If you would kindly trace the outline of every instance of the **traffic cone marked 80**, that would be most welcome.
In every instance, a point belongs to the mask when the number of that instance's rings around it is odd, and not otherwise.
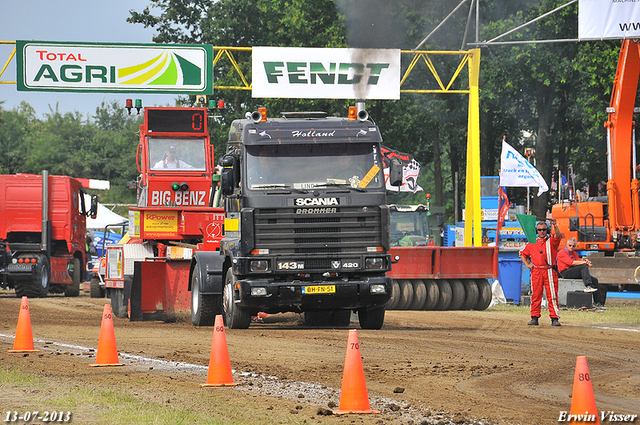
[[[583,424],[600,425],[590,376],[585,356],[577,356],[576,365],[570,413],[570,424]],[[574,418],[581,418],[581,420],[577,420]]]

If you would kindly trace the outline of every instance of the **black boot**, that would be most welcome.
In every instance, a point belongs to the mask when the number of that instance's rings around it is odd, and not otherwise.
[[[532,316],[530,321],[526,324],[530,325],[539,326],[538,317]]]
[[[551,325],[554,326],[561,326],[561,325],[558,318],[551,318]]]

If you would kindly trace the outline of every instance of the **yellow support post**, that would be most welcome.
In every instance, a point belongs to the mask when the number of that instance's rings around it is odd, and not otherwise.
[[[467,159],[466,178],[465,209],[465,227],[464,246],[482,246],[482,237],[481,214],[480,196],[481,192],[480,183],[480,137],[479,114],[479,82],[480,56],[480,49],[474,49],[470,51],[469,68],[469,94],[468,127]]]

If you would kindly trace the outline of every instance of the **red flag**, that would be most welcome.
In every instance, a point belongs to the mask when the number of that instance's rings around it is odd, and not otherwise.
[[[507,217],[510,204],[505,190],[504,191],[503,186],[499,186],[499,203],[500,207],[499,208],[498,219],[499,227],[502,227]]]

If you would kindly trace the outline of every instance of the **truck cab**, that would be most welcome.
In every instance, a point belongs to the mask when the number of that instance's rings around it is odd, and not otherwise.
[[[384,307],[391,295],[390,279],[384,275],[390,270],[389,245],[389,217],[380,144],[382,139],[378,127],[369,121],[325,116],[321,114],[283,113],[280,118],[267,119],[265,110],[232,123],[226,154],[222,159],[221,189],[225,197],[225,237],[221,242],[221,252],[224,256],[222,305],[229,327],[248,327],[251,316],[260,311],[271,313],[292,311],[304,312],[306,323],[344,325],[349,323],[351,311],[357,311],[361,327],[379,330],[384,320]]]

